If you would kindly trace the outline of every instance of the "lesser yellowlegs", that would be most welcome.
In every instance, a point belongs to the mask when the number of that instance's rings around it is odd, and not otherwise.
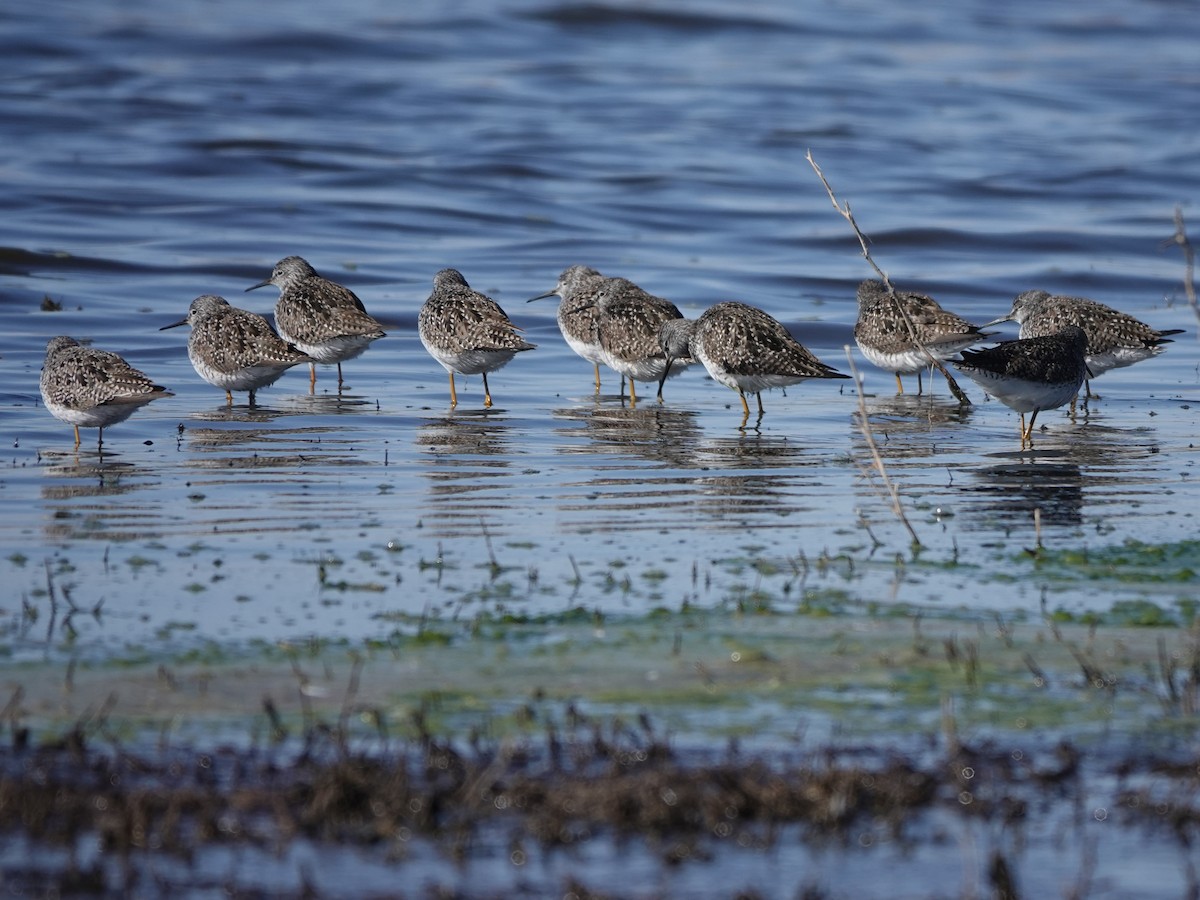
[[[256,391],[276,382],[288,368],[303,363],[313,363],[312,359],[277,335],[265,318],[257,314],[231,306],[223,297],[202,294],[191,302],[187,316],[177,322],[163,326],[160,331],[188,324],[192,327],[187,344],[189,358],[195,370],[204,381],[225,391],[228,405],[232,405],[232,391],[248,391],[250,408],[256,405]]]
[[[1033,427],[1038,412],[1063,406],[1077,394],[1088,373],[1086,358],[1087,337],[1082,329],[1072,325],[1054,334],[1006,342],[991,348],[961,351],[962,360],[952,363],[990,394],[1020,414],[1022,448],[1031,444]],[[1027,412],[1031,414],[1027,429],[1024,420]]]
[[[598,393],[601,386],[599,364],[605,361],[598,334],[597,319],[598,311],[594,296],[604,277],[596,269],[581,265],[573,265],[564,270],[553,289],[530,299],[529,303],[556,295],[561,298],[557,312],[557,323],[566,343],[575,353],[593,364],[595,389]]]
[[[670,319],[660,326],[660,343],[668,360],[689,356],[699,361],[714,380],[738,392],[743,406],[743,426],[750,411],[745,395],[748,391],[756,395],[760,417],[763,412],[761,394],[763,390],[791,385],[810,378],[837,379],[848,378],[822,362],[792,336],[784,325],[764,311],[740,302],[721,302],[707,309],[696,319]]]
[[[458,405],[454,374],[481,374],[483,379],[485,408],[493,406],[486,374],[504,366],[519,352],[535,349],[535,345],[524,340],[501,307],[492,298],[470,288],[460,271],[447,268],[436,273],[433,280],[433,291],[420,310],[418,317],[419,338],[426,349],[449,373],[451,409]]]
[[[921,393],[921,372],[932,365],[931,358],[943,362],[988,336],[961,317],[944,309],[931,297],[917,293],[897,290],[893,296],[881,280],[865,280],[859,286],[857,292],[858,316],[854,329],[855,341],[865,358],[875,366],[895,374],[898,392],[903,393],[902,374],[918,374],[918,393]]]
[[[1056,333],[1071,324],[1082,328],[1087,337],[1087,365],[1092,379],[1112,369],[1131,365],[1161,353],[1172,335],[1183,333],[1183,329],[1157,330],[1132,316],[1090,299],[1053,295],[1043,290],[1030,290],[1017,295],[1008,314],[987,324],[992,325],[1015,320],[1020,326],[1019,337],[1027,338]],[[1086,396],[1091,397],[1090,385],[1085,382]]]
[[[58,419],[74,427],[76,449],[80,444],[79,427],[94,427],[99,429],[97,448],[103,448],[103,429],[126,419],[142,406],[172,394],[114,353],[84,346],[74,339],[66,336],[59,336],[49,340],[40,379],[40,390],[44,405]]]
[[[658,399],[662,400],[662,386],[666,379],[680,373],[695,361],[687,355],[668,361],[659,339],[662,324],[669,320],[682,318],[681,312],[672,301],[652,295],[625,278],[608,278],[597,288],[594,298],[597,315],[597,329],[605,364],[629,380],[630,403],[637,404],[635,381],[658,382]]]
[[[372,342],[386,336],[380,323],[366,312],[365,307],[356,295],[346,287],[319,275],[307,261],[296,255],[279,260],[268,279],[245,289],[249,291],[268,285],[276,285],[281,290],[274,311],[275,325],[281,337],[314,360],[310,367],[310,392],[316,389],[316,363],[337,365],[339,391],[344,385],[341,363],[361,355]]]

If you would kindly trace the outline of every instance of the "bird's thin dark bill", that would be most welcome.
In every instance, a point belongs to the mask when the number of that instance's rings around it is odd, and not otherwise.
[[[166,330],[181,326],[187,324],[187,319],[186,317],[178,321],[161,327],[159,330]]]
[[[666,363],[663,373],[658,384],[657,398],[661,400],[664,385],[671,371],[671,367],[675,359],[668,356],[666,359]]]
[[[254,285],[250,287],[246,288],[244,292],[248,292],[259,288],[264,287],[272,283],[270,279],[268,279]]]
[[[547,292],[528,299],[526,302],[535,302],[535,301],[551,297],[557,295],[557,290],[552,290]]]

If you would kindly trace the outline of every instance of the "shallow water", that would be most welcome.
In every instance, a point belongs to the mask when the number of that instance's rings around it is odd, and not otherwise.
[[[111,5],[50,2],[8,11],[0,22],[0,165],[6,215],[0,218],[0,494],[0,561],[7,650],[13,658],[133,656],[208,641],[377,638],[426,616],[465,620],[477,612],[549,613],[577,605],[615,614],[735,601],[758,590],[783,607],[816,592],[974,615],[1037,614],[1042,602],[1080,612],[1144,597],[1168,607],[1196,585],[1054,580],[1020,560],[1023,548],[1113,547],[1128,539],[1169,543],[1194,536],[1200,357],[1178,247],[1165,247],[1177,203],[1191,219],[1199,182],[1195,55],[1200,26],[1185,2],[949,4],[924,7],[844,1],[815,10],[777,0],[742,5],[524,2],[294,4],[285,7],[179,0]],[[894,395],[894,381],[855,355],[875,436],[924,550],[915,557],[870,468],[851,384],[809,383],[768,395],[760,427],[742,431],[737,396],[693,370],[667,383],[665,403],[622,404],[611,372],[594,398],[589,367],[563,345],[550,301],[525,304],[574,262],[628,277],[692,314],[733,297],[768,309],[827,363],[846,372],[857,282],[872,274],[804,157],[809,149],[870,238],[873,257],[901,287],[928,291],[967,318],[991,320],[1030,287],[1089,296],[1184,334],[1159,358],[1104,376],[1086,414],[1044,413],[1034,452],[1018,452],[1015,415],[962,380],[975,405],[959,408],[936,377],[933,396]],[[354,290],[390,333],[346,368],[349,389],[339,398],[328,368],[310,397],[302,369],[232,410],[189,367],[183,330],[159,332],[203,292],[269,314],[274,289],[242,294],[293,252]],[[489,379],[497,407],[484,411],[479,379],[460,380],[460,407],[449,411],[446,377],[416,340],[416,315],[435,271],[448,264],[500,301],[538,346]],[[107,432],[103,457],[41,408],[36,382],[46,339],[64,332],[119,352],[176,393]]]

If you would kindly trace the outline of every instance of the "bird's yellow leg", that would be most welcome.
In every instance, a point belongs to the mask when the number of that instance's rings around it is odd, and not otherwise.
[[[898,393],[903,394],[904,392],[903,386],[900,374],[897,372],[895,375],[897,385],[897,389]]]
[[[1026,431],[1025,438],[1030,447],[1032,447],[1032,434],[1038,410],[1034,410],[1031,414],[1028,427]]]
[[[457,399],[455,385],[454,373],[451,371],[449,374],[450,398],[450,404],[451,410],[457,406]]]
[[[482,373],[483,384],[485,392],[484,401],[485,408],[492,408],[493,403],[487,381],[486,372]]]

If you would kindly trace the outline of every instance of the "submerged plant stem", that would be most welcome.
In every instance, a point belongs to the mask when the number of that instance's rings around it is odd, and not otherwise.
[[[923,546],[904,511],[898,490],[887,474],[883,459],[876,442],[871,427],[858,373],[848,345],[845,350],[852,376],[856,385],[859,411],[859,426],[872,456],[874,465],[889,496],[893,511],[908,532],[915,547]]]

